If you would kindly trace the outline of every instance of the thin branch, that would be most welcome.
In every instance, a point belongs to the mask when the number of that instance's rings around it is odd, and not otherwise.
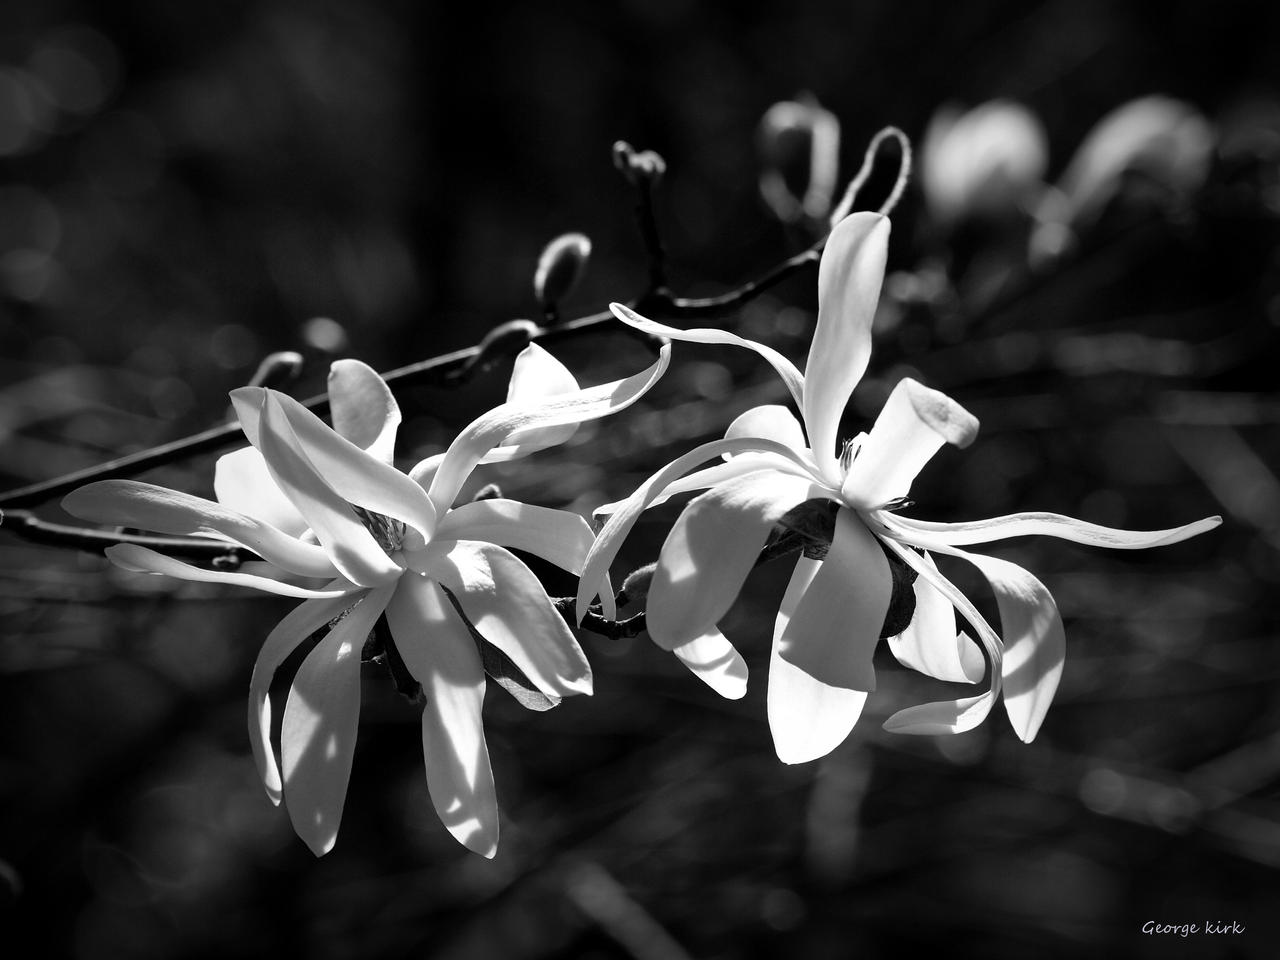
[[[0,528],[28,541],[40,544],[78,549],[100,554],[109,546],[124,544],[134,544],[189,560],[202,560],[221,569],[235,568],[245,561],[261,559],[251,551],[235,545],[206,538],[169,537],[104,530],[52,523],[40,519],[27,510],[9,510],[0,515]]]

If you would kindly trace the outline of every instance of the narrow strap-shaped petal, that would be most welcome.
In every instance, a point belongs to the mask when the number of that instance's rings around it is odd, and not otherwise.
[[[630,377],[570,393],[550,397],[538,402],[505,403],[482,415],[465,428],[452,443],[432,478],[428,493],[439,514],[443,514],[453,503],[466,479],[489,451],[510,435],[519,431],[576,424],[606,416],[631,405],[648,391],[665,371],[670,362],[670,346],[664,344],[657,361],[643,371]]]
[[[258,771],[271,802],[279,804],[282,794],[282,783],[270,741],[272,711],[269,696],[269,690],[277,670],[301,642],[361,600],[361,595],[345,596],[307,600],[293,609],[268,635],[256,658],[251,676],[248,703],[248,726],[251,749]]]
[[[578,382],[566,366],[537,344],[529,344],[516,358],[508,386],[507,403],[511,405],[528,405],[556,396],[571,394],[581,390]],[[485,462],[509,461],[564,442],[577,431],[577,423],[565,425],[516,431],[503,439],[502,445],[489,452],[484,458]]]
[[[994,703],[994,693],[989,690],[981,695],[956,700],[931,702],[912,706],[896,712],[884,722],[883,727],[887,732],[915,735],[945,735],[962,733],[977,727],[986,719]]]
[[[894,515],[885,523],[909,542],[921,538],[956,546],[988,542],[1022,536],[1051,536],[1086,545],[1117,549],[1143,549],[1176,543],[1216,528],[1223,521],[1220,516],[1209,517],[1180,527],[1153,531],[1133,531],[1106,527],[1061,515],[1049,513],[1021,513],[975,521],[955,523],[930,522]]]
[[[356,515],[349,504],[323,479],[302,449],[281,406],[272,395],[266,393],[257,440],[273,479],[280,488],[299,509],[337,569],[352,582],[364,586],[377,586],[391,581],[400,575],[401,569],[387,554]]]
[[[781,443],[800,453],[806,452],[807,448],[802,426],[789,409],[783,406],[771,404],[750,408],[733,420],[725,432],[725,438],[761,437]]]
[[[791,361],[773,348],[719,329],[707,328],[679,329],[650,320],[622,303],[610,303],[610,309],[619,320],[636,329],[655,335],[686,342],[740,346],[754,351],[771,364],[784,382],[798,406],[802,406],[805,384],[804,377]]]
[[[227,507],[269,523],[291,536],[300,537],[309,526],[296,508],[275,484],[259,451],[252,445],[221,456],[215,463],[214,490],[218,502]]]
[[[654,507],[666,502],[672,497],[688,492],[705,490],[718,484],[763,469],[771,469],[812,480],[811,473],[792,460],[770,453],[747,452],[730,456],[723,462],[686,475],[667,485],[663,493],[647,506]],[[592,512],[596,517],[612,515],[627,501],[622,500],[596,507]]]
[[[596,537],[581,575],[576,614],[579,623],[585,615],[591,598],[599,591],[602,578],[612,563],[626,536],[643,510],[659,499],[665,491],[683,475],[701,463],[724,454],[743,454],[749,452],[773,453],[801,466],[794,451],[774,441],[754,438],[712,440],[679,457],[652,475],[617,508]],[[834,496],[833,491],[824,491],[817,495]]]
[[[387,609],[387,617],[397,648],[410,672],[422,686],[426,699],[422,720],[423,753],[429,794],[436,812],[449,832],[467,848],[490,859],[496,853],[499,831],[497,799],[482,720],[485,679],[480,658],[469,631],[436,583],[425,577],[405,577]]]
[[[829,685],[790,663],[779,654],[782,638],[797,607],[820,570],[823,562],[802,556],[798,561],[783,597],[774,629],[769,669],[767,696],[767,716],[777,755],[784,763],[793,764],[817,759],[829,753],[849,735],[859,718],[867,697],[865,692]]]
[[[241,424],[250,440],[261,449],[266,441],[261,416],[256,422],[253,411],[260,409],[254,402],[262,403],[263,417],[268,409],[278,408],[303,454],[326,484],[347,502],[404,522],[417,530],[428,540],[434,530],[436,512],[418,484],[389,464],[340,436],[294,399],[275,391],[263,391],[259,388],[241,388],[231,393]]]
[[[675,656],[697,677],[726,699],[740,699],[746,694],[748,671],[746,663],[741,655],[718,630],[712,629],[706,633],[673,649]]]
[[[857,212],[840,221],[827,238],[819,266],[818,288],[819,308],[817,323],[806,366],[803,411],[810,445],[821,472],[834,483],[838,477],[835,449],[841,416],[853,390],[867,367],[871,350],[871,329],[886,266],[890,227],[888,218],[871,212]]]
[[[128,480],[104,480],[78,488],[63,499],[63,507],[72,515],[95,522],[135,527],[167,534],[224,537],[252,550],[271,563],[291,573],[311,577],[334,577],[336,571],[323,550],[313,544],[305,543],[264,522],[215,502],[151,484]]]
[[[955,612],[952,605],[933,584],[918,576],[913,584],[915,611],[909,625],[900,635],[889,638],[889,648],[901,664],[924,674],[943,681],[973,683],[981,681],[985,673],[985,661],[974,641],[962,632],[958,633]],[[937,569],[927,553],[922,560]]]
[[[568,626],[550,601],[542,585],[526,565],[508,551],[492,543],[460,540],[430,573],[455,596],[463,612],[479,634],[505,654],[544,694],[558,697],[592,693],[592,670]]]
[[[909,378],[904,378],[896,385],[871,430],[860,445],[856,456],[846,475],[842,488],[843,497],[851,506],[869,509],[906,495],[919,472],[946,441],[962,448],[970,444],[978,431],[978,421],[954,400]]]
[[[827,686],[870,692],[876,688],[872,660],[892,594],[892,576],[882,550],[855,512],[844,507],[837,512],[834,535],[828,554],[797,604],[777,645],[777,655]]]
[[[710,631],[731,607],[776,522],[794,506],[818,495],[811,481],[770,470],[761,470],[720,484],[693,499],[677,519],[660,552],[648,594],[646,626],[651,637],[660,647],[670,650]]]
[[[328,391],[333,428],[340,436],[384,463],[392,464],[397,431],[402,419],[399,407],[387,384],[377,372],[363,362],[352,359],[340,359],[331,364],[328,376]]]
[[[347,792],[357,735],[360,707],[360,662],[363,645],[395,587],[385,587],[371,592],[342,619],[304,659],[289,690],[282,722],[281,751],[285,803],[295,831],[316,856],[322,856],[334,847]]]
[[[118,544],[107,548],[104,553],[116,565],[128,570],[158,574],[195,582],[217,583],[247,587],[282,596],[304,599],[346,596],[359,589],[356,585],[346,584],[341,588],[320,590],[310,589],[267,577],[250,574],[203,569],[135,544]]]

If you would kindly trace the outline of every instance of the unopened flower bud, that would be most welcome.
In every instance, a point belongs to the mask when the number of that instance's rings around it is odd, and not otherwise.
[[[613,145],[613,155],[614,165],[633,186],[645,181],[654,184],[661,180],[666,171],[665,160],[653,150],[636,151],[628,142],[619,140]]]
[[[577,285],[586,271],[592,247],[590,239],[582,233],[567,233],[556,238],[546,245],[539,258],[534,280],[534,293],[542,307],[550,307],[569,295]]]
[[[763,198],[778,218],[784,222],[795,222],[803,217],[822,218],[830,211],[837,176],[840,129],[838,119],[811,99],[775,103],[765,112],[758,129],[758,144],[762,165],[760,188]]]

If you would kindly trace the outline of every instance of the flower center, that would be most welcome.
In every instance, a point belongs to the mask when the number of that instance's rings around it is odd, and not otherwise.
[[[353,509],[374,538],[389,556],[392,556],[403,547],[407,527],[402,521],[353,505]]]

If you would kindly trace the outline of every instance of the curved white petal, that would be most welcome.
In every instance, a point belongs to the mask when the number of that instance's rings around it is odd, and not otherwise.
[[[388,607],[387,617],[395,643],[410,673],[422,685],[426,700],[422,721],[423,754],[429,791],[436,812],[449,832],[468,849],[492,859],[497,850],[499,827],[497,800],[482,719],[485,679],[480,658],[469,631],[436,583],[425,577],[405,577]]]
[[[975,521],[955,523],[930,522],[894,515],[885,520],[886,525],[907,542],[923,539],[955,546],[988,542],[1022,536],[1051,536],[1086,545],[1117,549],[1143,549],[1176,543],[1216,528],[1223,521],[1220,516],[1209,517],[1180,527],[1153,531],[1133,531],[1106,527],[1065,516],[1049,513],[1022,513]]]
[[[824,476],[831,482],[838,482],[839,475],[835,452],[840,420],[851,393],[866,369],[871,351],[871,329],[886,265],[890,226],[888,218],[871,212],[857,212],[840,221],[827,238],[819,266],[819,310],[817,323],[806,366],[803,411],[810,447]]]
[[[430,573],[455,596],[459,606],[479,634],[508,657],[538,689],[549,696],[560,697],[592,693],[592,670],[567,624],[549,600],[542,585],[524,563],[502,547],[477,541],[460,540]]]
[[[304,659],[290,687],[282,722],[281,754],[285,803],[296,833],[318,857],[328,852],[336,840],[347,791],[358,728],[360,705],[360,660],[364,644],[394,587],[372,591],[346,615]]]
[[[740,699],[746,694],[748,671],[746,663],[741,655],[718,630],[712,629],[706,633],[674,648],[672,652],[697,677],[726,699]]]
[[[725,433],[725,438],[742,438],[759,437],[777,441],[801,454],[807,449],[802,426],[788,408],[780,405],[762,405],[747,410],[732,421]]]
[[[818,495],[810,480],[764,469],[720,484],[691,501],[675,522],[661,550],[648,593],[646,620],[648,633],[658,646],[670,650],[710,631],[729,610],[776,522],[797,504]]]
[[[428,489],[437,471],[445,458],[445,453],[436,453],[421,460],[410,469],[408,476],[424,490]]]
[[[900,635],[889,638],[889,648],[901,664],[942,681],[973,683],[981,681],[985,673],[985,661],[974,641],[962,632],[958,633],[954,607],[936,587],[923,578],[917,577],[913,584],[915,610],[909,625]],[[927,553],[922,559],[937,570]]]
[[[623,542],[641,512],[657,500],[679,478],[698,464],[722,455],[752,452],[773,453],[802,467],[794,451],[774,441],[750,438],[712,440],[679,457],[652,475],[618,507],[598,534],[589,554],[581,576],[577,604],[577,621],[581,622],[587,611],[591,598],[599,591],[602,578],[608,570]],[[830,496],[832,491],[820,491],[817,496]]]
[[[771,453],[747,452],[727,455],[724,462],[689,474],[674,481],[665,487],[664,492],[650,503],[649,507],[657,506],[682,493],[704,490],[731,479],[764,469],[770,469],[812,480],[811,472],[791,460]],[[596,517],[611,515],[619,510],[626,501],[622,500],[596,507],[593,513]]]
[[[537,344],[529,344],[516,358],[508,388],[507,403],[511,405],[530,404],[552,397],[575,393],[580,390],[579,383],[566,366]],[[528,429],[516,431],[504,438],[502,445],[485,456],[485,462],[497,462],[495,455],[502,451],[500,459],[511,460],[565,442],[577,431],[577,423],[568,425]]]
[[[135,544],[118,544],[107,548],[104,553],[116,565],[132,571],[158,574],[195,582],[217,583],[247,587],[283,596],[303,599],[347,596],[359,589],[356,585],[347,584],[343,588],[319,590],[311,589],[263,576],[241,573],[203,569]]]
[[[810,761],[824,756],[845,740],[857,722],[867,698],[867,693],[826,684],[780,657],[781,640],[799,603],[822,567],[822,562],[801,556],[798,561],[783,598],[774,629],[767,688],[767,716],[777,755],[784,763],[792,764]]]
[[[389,464],[342,437],[297,401],[276,391],[265,391],[260,388],[241,388],[231,393],[245,434],[266,456],[263,419],[268,409],[279,409],[281,423],[286,423],[297,446],[325,483],[347,502],[402,521],[429,538],[434,529],[437,512],[418,484]],[[286,493],[301,511],[301,504],[285,489]],[[279,468],[268,459],[269,467]]]
[[[351,595],[308,600],[293,609],[268,635],[255,661],[251,677],[248,704],[248,727],[251,750],[260,776],[271,802],[279,804],[282,794],[281,778],[270,743],[271,713],[269,690],[277,670],[301,642],[361,600],[360,595]]]
[[[842,495],[851,506],[869,510],[906,495],[919,472],[946,441],[962,448],[971,443],[977,432],[978,421],[957,403],[938,391],[927,388],[910,378],[904,378],[896,385],[871,430],[861,444],[842,486]]]
[[[994,703],[994,693],[990,690],[980,695],[951,701],[930,702],[906,708],[895,713],[884,722],[883,727],[887,732],[915,735],[942,735],[962,733],[978,726],[986,719]]]
[[[334,577],[336,571],[323,550],[312,544],[305,543],[268,524],[215,502],[155,485],[129,480],[106,480],[88,484],[67,495],[61,504],[72,515],[95,522],[135,527],[172,535],[225,537],[252,550],[269,562],[291,573],[309,577]]]
[[[323,479],[302,449],[281,405],[271,393],[263,393],[265,401],[256,440],[275,482],[298,508],[337,569],[352,582],[364,586],[378,586],[391,581],[400,575],[401,569],[380,546],[346,501]]]
[[[328,376],[328,392],[333,428],[340,436],[384,463],[392,464],[397,431],[402,419],[399,407],[387,384],[377,372],[363,362],[352,359],[340,359],[331,364]]]
[[[214,489],[217,500],[223,505],[271,524],[291,536],[300,537],[308,527],[306,521],[274,482],[259,451],[252,445],[221,456],[215,463]]]
[[[852,510],[842,508],[837,512],[834,536],[828,554],[797,603],[775,647],[778,656],[827,686],[870,692],[876,687],[872,660],[892,594],[892,578],[887,561],[875,538]]]
[[[452,504],[466,479],[489,451],[510,435],[519,431],[570,425],[604,417],[627,407],[644,395],[663,374],[670,362],[670,346],[663,344],[658,360],[644,371],[624,379],[530,403],[506,403],[494,408],[468,425],[451,444],[431,481],[428,493],[439,514],[443,514]]]
[[[610,309],[620,321],[644,332],[686,342],[740,346],[754,351],[770,363],[782,379],[798,405],[802,405],[805,380],[793,363],[773,348],[719,329],[709,328],[680,329],[661,324],[644,317],[626,305],[614,302],[610,304]]]

